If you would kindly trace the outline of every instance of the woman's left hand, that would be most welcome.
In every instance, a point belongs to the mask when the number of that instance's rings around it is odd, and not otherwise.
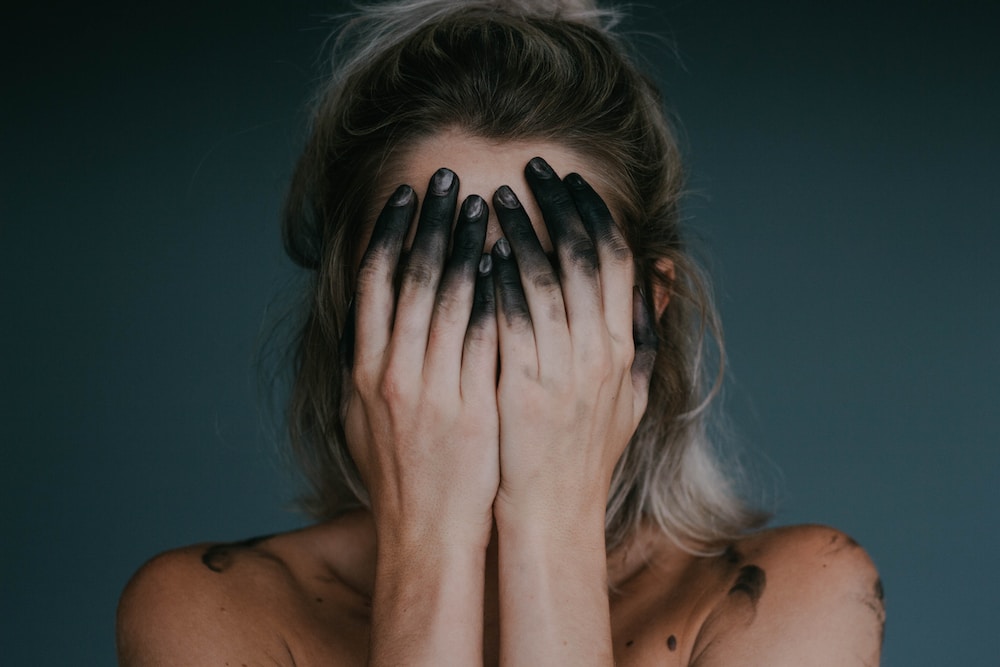
[[[653,322],[644,299],[634,285],[633,254],[602,199],[577,173],[561,180],[543,159],[535,157],[524,170],[554,246],[555,266],[546,255],[521,204],[507,185],[500,188],[494,198],[494,209],[506,236],[492,248],[499,334],[500,375],[497,392],[500,426],[500,486],[493,510],[498,522],[509,516],[546,526],[570,525],[581,510],[603,519],[613,470],[644,413],[657,342]]]

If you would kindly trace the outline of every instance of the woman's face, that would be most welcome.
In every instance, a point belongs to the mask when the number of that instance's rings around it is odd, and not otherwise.
[[[607,186],[583,156],[558,144],[541,141],[497,142],[454,131],[438,134],[418,142],[403,154],[397,164],[389,166],[374,205],[376,214],[397,185],[404,183],[413,187],[419,197],[419,201],[423,201],[430,177],[441,167],[449,168],[457,174],[460,184],[458,202],[473,194],[479,195],[492,207],[493,193],[502,185],[508,185],[514,190],[531,219],[542,246],[547,252],[551,251],[551,243],[540,212],[524,177],[525,166],[532,157],[542,156],[561,178],[575,171],[593,185],[600,194],[608,192]],[[484,251],[488,251],[503,234],[495,215],[490,214]],[[415,230],[415,224],[406,243],[408,248]]]

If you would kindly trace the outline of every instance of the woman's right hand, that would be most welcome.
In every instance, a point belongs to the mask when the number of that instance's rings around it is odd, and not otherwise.
[[[483,199],[473,194],[463,202],[448,255],[459,186],[458,177],[442,168],[431,178],[409,256],[402,251],[417,204],[415,191],[405,184],[396,190],[379,215],[358,272],[355,300],[356,326],[344,425],[348,447],[369,493],[378,536],[416,543],[474,543],[486,548],[492,527],[492,507],[499,483],[498,418],[496,404],[497,337],[490,257],[482,254],[489,211]]]

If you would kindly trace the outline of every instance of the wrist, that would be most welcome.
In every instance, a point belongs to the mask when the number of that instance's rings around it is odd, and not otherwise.
[[[534,503],[516,503],[498,498],[494,511],[497,532],[501,539],[501,546],[514,546],[519,550],[525,549],[541,553],[550,553],[555,557],[568,551],[577,554],[590,552],[605,556],[605,504],[599,503],[569,507],[561,505]]]
[[[578,536],[599,534],[603,542],[607,492],[600,489],[586,491],[581,489],[549,489],[544,492],[531,493],[521,489],[505,489],[502,485],[493,505],[493,516],[498,529],[561,536],[572,539]]]

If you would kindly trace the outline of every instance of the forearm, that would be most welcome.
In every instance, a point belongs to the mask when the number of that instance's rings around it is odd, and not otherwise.
[[[604,534],[604,516],[602,507],[597,511],[569,511],[552,520],[537,521],[526,517],[498,518],[499,564],[500,650],[501,665],[613,665]]]
[[[373,598],[369,665],[464,665],[482,665],[483,606],[485,567],[485,547],[425,542],[418,544],[385,538],[379,542]]]

